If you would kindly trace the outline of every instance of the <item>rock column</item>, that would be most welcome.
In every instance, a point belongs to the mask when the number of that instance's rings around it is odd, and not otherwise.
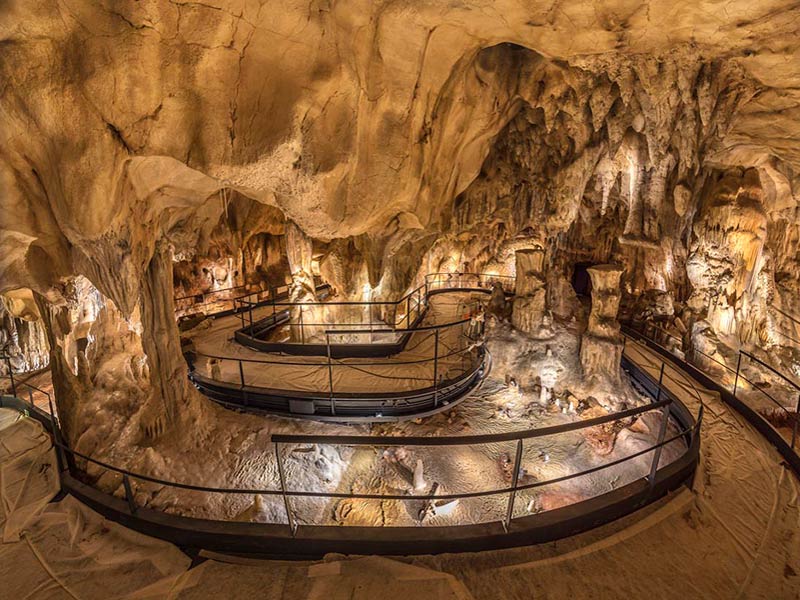
[[[598,265],[588,269],[592,284],[592,306],[587,329],[583,336],[581,346],[581,360],[584,376],[600,376],[617,382],[620,377],[620,365],[623,348],[623,342],[617,317],[621,295],[620,288],[620,281],[623,269],[615,265]]]
[[[305,343],[319,333],[319,327],[310,327],[306,324],[320,322],[320,315],[314,306],[303,307],[299,304],[311,303],[316,302],[315,284],[312,269],[313,248],[311,239],[292,221],[288,221],[286,231],[286,242],[288,263],[290,267],[292,280],[289,291],[289,301],[299,303],[291,311],[290,322],[295,325],[290,328],[290,338],[293,343]]]
[[[516,294],[513,304],[512,323],[515,328],[529,334],[539,334],[545,317],[546,305],[546,292],[545,277],[543,272],[544,260],[544,249],[525,249],[515,252],[516,264]]]
[[[179,333],[176,324],[173,297],[172,251],[166,242],[160,240],[142,280],[140,300],[142,327],[142,345],[148,360],[152,390],[140,419],[141,432],[151,440],[156,440],[169,430],[179,416],[179,409],[185,405],[189,397],[189,385],[187,365],[183,357]]]

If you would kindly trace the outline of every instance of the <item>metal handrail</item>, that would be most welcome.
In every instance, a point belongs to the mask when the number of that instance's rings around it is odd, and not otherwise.
[[[179,302],[185,300],[197,298],[199,296],[205,297],[225,292],[241,289],[246,289],[249,287],[253,287],[246,284],[241,285],[228,287],[229,288],[222,288],[215,290],[210,290],[184,296],[174,298],[174,302]]]
[[[705,356],[731,373],[735,374],[734,382],[730,391],[735,399],[746,401],[741,397],[739,381],[745,381],[766,398],[785,415],[791,424],[792,432],[789,448],[797,455],[796,447],[800,428],[800,393],[798,393],[798,398],[795,410],[791,410],[755,382],[748,378],[742,371],[742,356],[767,369],[788,383],[796,392],[800,392],[800,387],[797,383],[764,361],[756,357],[752,353],[739,349],[736,369],[731,368],[724,363],[699,350],[694,347],[693,351]],[[647,327],[663,332],[674,339],[679,339],[662,328],[652,323],[642,323]],[[665,348],[652,339],[641,333],[637,332],[651,342],[668,352],[670,350]],[[778,431],[764,415],[754,411],[765,422]]]
[[[784,380],[797,390],[800,391],[800,385],[790,378],[770,365],[755,356],[749,352],[740,349],[740,353],[744,355],[750,359],[756,362]]]
[[[356,436],[289,434],[277,434],[272,436],[272,441],[278,443],[308,444],[386,446],[402,445],[407,446],[452,446],[497,443],[537,438],[571,432],[629,418],[670,405],[674,401],[666,399],[595,418],[557,425],[502,433],[461,436],[433,437],[419,436]]]
[[[126,470],[92,458],[70,448],[64,444],[56,442],[56,446],[68,453],[104,468],[121,474],[133,479],[181,489],[211,493],[234,494],[244,494],[299,497],[322,498],[393,500],[441,500],[464,499],[504,494],[562,482],[597,472],[623,463],[663,447],[690,434],[696,435],[702,421],[698,420],[690,427],[684,428],[680,432],[653,445],[619,459],[567,475],[547,480],[495,489],[445,494],[374,494],[354,492],[331,492],[284,489],[234,488],[217,488],[164,480]]]
[[[273,306],[288,307],[301,306],[305,307],[322,306],[398,306],[407,301],[408,297],[413,297],[423,290],[426,290],[430,285],[429,279],[439,276],[460,276],[462,279],[465,275],[470,277],[474,276],[491,280],[500,278],[514,280],[514,276],[499,276],[476,273],[433,273],[425,275],[426,282],[418,286],[397,300],[361,301],[299,302],[280,302],[268,303]],[[241,303],[247,305],[256,304],[251,301],[245,299],[246,295],[236,299]]]
[[[674,371],[680,376],[680,380],[673,377],[666,371],[664,360],[661,363],[661,372],[660,377],[669,379],[680,385],[687,384],[691,387],[691,389],[699,403],[701,410],[705,410],[705,402],[696,386],[691,379],[682,372],[677,370]],[[671,354],[671,350],[667,348],[655,341],[647,338],[635,330],[631,328],[631,331],[646,340],[662,349],[663,351]],[[625,337],[633,337],[623,330],[622,332]],[[651,366],[657,367],[657,363],[648,361]]]
[[[167,480],[131,471],[91,457],[73,449],[63,442],[58,421],[54,417],[50,403],[50,422],[53,428],[54,444],[62,454],[73,456],[73,461],[61,460],[60,464],[72,473],[75,468],[74,457],[122,475],[126,500],[134,514],[137,507],[130,479],[181,489],[210,493],[235,494],[253,494],[284,497],[288,525],[294,536],[297,527],[296,519],[288,499],[292,497],[373,499],[380,500],[454,500],[505,494],[510,494],[506,517],[502,522],[507,528],[513,518],[513,500],[516,492],[566,481],[594,473],[632,460],[650,452],[654,453],[651,475],[647,477],[653,485],[661,448],[690,434],[693,440],[699,432],[703,418],[703,405],[699,408],[698,416],[693,424],[668,438],[661,435],[657,443],[624,457],[586,469],[548,480],[522,484],[515,478],[510,486],[486,490],[440,494],[371,494],[367,493],[311,491],[289,489],[282,475],[280,489],[232,488],[205,486]],[[458,446],[517,441],[518,450],[513,473],[518,473],[520,468],[521,445],[526,439],[587,429],[611,422],[634,417],[644,413],[670,406],[674,401],[667,390],[667,398],[635,408],[588,420],[536,429],[479,436],[455,436],[448,438],[412,438],[377,436],[370,437],[352,436],[311,436],[277,435],[272,437],[280,474],[284,473],[279,449],[282,443],[317,443],[347,445],[391,446],[398,445],[435,446]],[[664,419],[668,418],[669,411],[664,411]],[[49,393],[36,389],[49,398]],[[662,385],[659,381],[659,396]]]

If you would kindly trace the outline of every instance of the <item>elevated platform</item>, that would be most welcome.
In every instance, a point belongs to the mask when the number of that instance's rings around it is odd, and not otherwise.
[[[228,408],[297,417],[346,422],[359,421],[391,421],[432,415],[455,405],[477,389],[488,374],[492,363],[480,340],[482,321],[472,319],[497,282],[510,290],[514,279],[476,274],[429,275],[424,284],[396,302],[332,302],[304,303],[239,301],[239,311],[216,317],[210,327],[193,335],[185,356],[190,367],[190,380],[205,395]],[[275,341],[276,330],[287,326],[286,340]],[[326,321],[303,320],[303,314],[313,314]],[[350,318],[344,323],[330,322],[340,314]],[[353,315],[366,317],[360,322],[354,322]],[[372,320],[380,314],[382,321]]]
[[[259,489],[218,488],[161,479],[100,462],[65,445],[56,419],[18,398],[0,397],[0,406],[27,412],[52,434],[58,453],[61,488],[104,516],[134,530],[175,543],[181,547],[285,558],[316,558],[328,553],[393,555],[477,551],[541,543],[572,535],[627,515],[692,481],[699,455],[702,403],[690,409],[684,402],[686,384],[659,377],[659,366],[641,363],[627,355],[623,366],[644,392],[652,395],[650,403],[617,413],[536,429],[495,434],[443,437],[276,435],[271,436],[279,478],[276,486]],[[616,422],[625,422],[649,412],[664,424],[656,442],[611,460],[547,480],[524,481],[516,476],[502,488],[478,479],[471,490],[447,493],[386,490],[380,493],[360,493],[356,490],[327,491],[292,487],[285,477],[286,458],[294,446],[360,446],[376,450],[395,447],[436,446],[443,448],[512,444],[517,448],[512,473],[520,473],[521,466],[536,458],[528,452],[534,439],[573,433]],[[309,501],[326,502],[333,499],[376,500],[400,500],[424,507],[433,502],[504,497],[502,517],[446,526],[427,521],[416,526],[329,526],[307,515],[300,522],[298,515]],[[182,516],[139,505],[137,490],[153,485],[186,489],[196,493],[262,496],[265,502],[282,501],[286,517],[275,522],[221,521]],[[525,501],[533,491],[597,473],[616,483],[592,497],[532,512]],[[92,472],[121,478],[124,497],[117,497],[93,487],[84,469],[90,464]]]

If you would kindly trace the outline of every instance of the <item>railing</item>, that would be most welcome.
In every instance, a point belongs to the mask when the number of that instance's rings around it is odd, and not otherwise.
[[[30,408],[52,431],[59,456],[59,464],[77,481],[109,480],[104,475],[112,473],[119,477],[130,517],[125,522],[135,525],[137,512],[142,508],[141,499],[155,485],[205,494],[221,494],[225,498],[251,501],[255,495],[274,500],[283,510],[283,517],[273,525],[285,525],[293,538],[301,527],[333,525],[326,501],[333,499],[345,500],[421,502],[419,511],[411,511],[395,525],[402,527],[409,522],[414,526],[435,524],[427,516],[437,514],[437,503],[503,497],[485,506],[483,522],[501,522],[507,532],[515,521],[554,509],[541,505],[530,508],[537,501],[536,491],[547,486],[560,486],[600,472],[606,472],[605,481],[616,481],[622,499],[627,497],[625,489],[642,481],[653,491],[661,471],[669,470],[669,464],[662,465],[663,449],[673,444],[679,454],[674,463],[688,458],[693,470],[699,448],[699,433],[703,417],[703,404],[699,405],[695,419],[663,381],[670,376],[662,361],[658,380],[632,363],[626,364],[631,375],[653,398],[645,405],[600,417],[529,430],[494,434],[448,437],[424,437],[273,435],[271,440],[274,460],[271,470],[273,485],[242,488],[212,486],[168,480],[118,467],[72,449],[63,440],[59,423],[50,407],[49,418],[31,404]],[[404,465],[402,452],[422,453],[425,448],[435,449],[439,464],[452,464],[452,459],[479,449],[487,464],[505,463],[508,467],[504,472],[479,469],[467,489],[458,489],[460,477],[418,485],[407,493],[391,490],[386,493],[337,491],[340,481],[330,481],[326,490],[306,489],[295,484],[295,474],[305,470],[291,458],[294,451],[323,447],[384,449],[382,453],[370,453],[373,462],[387,460],[402,472]],[[575,447],[573,435],[617,422],[629,423],[654,410],[660,412],[656,441],[647,447],[601,464],[582,469],[570,469],[568,464],[548,478],[529,476],[537,465],[545,465],[547,460],[536,446],[536,439],[554,436],[567,436],[566,444]],[[668,434],[671,416],[677,432]],[[598,495],[611,493],[604,484]],[[349,527],[336,527],[346,537]],[[592,499],[587,497],[568,503],[577,504]],[[464,527],[470,524],[457,522],[452,527]],[[112,505],[112,500],[103,500],[103,506]],[[89,465],[93,474],[91,479],[86,472]],[[655,499],[645,491],[643,498]],[[446,456],[448,449],[456,456]],[[415,485],[412,476],[408,485]],[[269,525],[253,524],[255,528]],[[588,522],[597,524],[595,517]]]
[[[17,409],[22,408],[22,412],[28,416],[39,416],[41,420],[45,420],[49,430],[54,440],[55,445],[63,445],[60,424],[57,412],[50,393],[24,381],[18,381],[12,375],[1,379],[10,379],[10,385],[8,389],[11,393],[10,397],[18,400],[21,406],[11,406]],[[0,407],[5,407],[7,403],[0,387]],[[63,469],[65,464],[61,462],[61,455],[59,455],[59,467]],[[5,356],[0,356],[0,360],[10,360]],[[45,407],[37,406],[37,399],[41,401],[38,403]]]
[[[251,293],[254,286],[240,285],[203,292],[175,298],[174,301],[176,314],[180,316],[186,316],[203,312],[207,312],[209,307],[214,307],[220,309],[216,312],[232,309],[236,298],[240,296]],[[230,303],[230,307],[226,306]],[[221,309],[219,305],[223,305]]]
[[[4,355],[0,355],[0,361],[5,367],[5,372],[18,378],[28,378],[44,372],[50,369],[49,360],[49,354],[44,357],[48,362],[42,366],[37,360],[37,364],[32,369],[25,371],[17,370],[15,371],[12,364],[12,357]],[[0,372],[0,377],[9,377],[1,372]]]
[[[389,418],[438,410],[450,404],[478,384],[486,373],[486,353],[478,341],[483,332],[483,322],[470,319],[462,319],[451,323],[421,327],[408,330],[375,330],[375,335],[398,334],[411,336],[404,350],[404,358],[393,358],[382,360],[338,359],[331,350],[333,335],[346,335],[356,330],[326,330],[325,335],[327,351],[324,357],[307,358],[302,361],[287,359],[249,359],[208,354],[194,351],[187,353],[191,379],[204,394],[224,403],[234,403],[242,407],[300,415]],[[276,381],[292,380],[297,383],[294,388],[278,388],[268,379],[277,373]]]
[[[258,306],[265,304],[267,300],[275,301],[279,298],[288,297],[289,285],[269,286],[264,290],[255,284],[245,284],[174,298],[176,316],[183,317],[203,313],[209,316],[219,316],[223,314],[232,314],[240,308],[238,302],[242,299],[247,299]],[[318,292],[322,288],[327,289],[328,286],[322,285],[320,277],[314,277]]]
[[[759,415],[777,434],[785,439],[793,452],[797,453],[800,422],[800,386],[789,377],[745,350],[738,350],[735,369],[718,356],[707,353],[693,346],[690,351],[689,362],[712,376],[719,385],[730,392],[734,398],[749,406],[753,412]],[[674,354],[678,348],[685,357],[684,341],[662,327],[652,323],[627,324],[634,331],[660,345]],[[783,382],[782,398],[778,398],[774,390],[767,391],[764,385],[756,382],[756,377],[750,373],[754,368],[758,376],[765,370]],[[791,400],[791,408],[787,407],[787,400]],[[771,409],[775,414],[769,414],[767,408]]]
[[[790,323],[790,327],[793,331],[799,327],[800,327],[800,319],[789,313],[773,305],[769,307],[776,312],[784,322]],[[774,333],[783,338],[789,341],[796,346],[800,347],[800,341],[794,335],[790,335],[778,328],[774,330]]]
[[[392,344],[398,342],[405,333],[419,323],[428,305],[429,294],[444,290],[459,289],[487,290],[497,283],[507,292],[513,291],[514,277],[473,273],[435,273],[426,275],[423,283],[396,301],[347,301],[301,302],[277,301],[275,294],[265,297],[255,294],[235,299],[235,312],[239,314],[241,321],[241,328],[237,337],[240,342],[267,351],[277,351],[257,343],[274,334],[279,327],[287,338],[279,341],[283,345],[327,344],[326,336],[333,336],[332,344]],[[254,311],[266,305],[273,309],[265,316],[256,316]],[[465,304],[463,314],[470,314],[471,308]],[[265,303],[265,298],[272,298],[272,302]]]
[[[399,300],[390,302],[267,302],[272,309],[270,316],[256,319],[252,313],[261,300],[240,299],[239,317],[244,325],[247,313],[249,324],[234,333],[237,342],[266,352],[303,354],[310,358],[299,361],[284,358],[248,359],[191,351],[186,353],[192,381],[207,396],[225,405],[291,415],[330,418],[384,420],[431,414],[461,399],[478,385],[488,373],[487,354],[479,342],[484,324],[475,301],[461,300],[456,310],[457,320],[428,326],[420,326],[430,295],[449,290],[469,289],[484,292],[497,283],[506,288],[513,287],[514,277],[455,273],[427,275],[424,283]],[[303,321],[304,310],[338,310],[378,310],[392,313],[395,319],[391,328],[385,322],[364,324],[312,322]],[[300,313],[298,343],[263,342],[257,338],[264,329],[271,329],[284,322],[292,310]],[[295,384],[287,389],[279,381],[291,381]],[[388,357],[380,361],[355,359]],[[404,313],[398,317],[397,306],[403,307]]]

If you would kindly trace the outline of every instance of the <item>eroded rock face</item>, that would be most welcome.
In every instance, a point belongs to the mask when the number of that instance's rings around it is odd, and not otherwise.
[[[29,290],[20,290],[0,297],[0,358],[0,376],[8,376],[9,371],[20,373],[32,371],[46,367],[49,362],[49,348],[43,322],[32,294]]]
[[[737,323],[742,322],[743,297],[757,271],[757,264],[766,240],[767,230],[767,215],[761,200],[761,188],[756,170],[749,170],[745,172],[733,171],[723,174],[719,180],[712,184],[698,218],[693,225],[694,239],[687,262],[687,273],[694,292],[687,303],[699,314],[705,317],[719,333],[730,334],[737,331]]]
[[[687,320],[709,318],[715,329],[774,344],[778,318],[770,305],[799,313],[800,269],[797,259],[800,77],[796,6],[787,0],[728,2],[724,11],[697,1],[632,7],[623,2],[573,2],[555,7],[514,0],[438,3],[345,1],[266,5],[245,0],[60,3],[33,0],[4,7],[1,18],[0,98],[0,292],[26,287],[35,292],[57,373],[75,370],[71,343],[57,350],[72,333],[69,283],[82,275],[128,319],[140,310],[158,409],[153,422],[168,418],[188,389],[161,379],[182,377],[176,327],[167,315],[171,275],[163,257],[215,257],[210,279],[256,284],[280,282],[291,273],[295,298],[313,296],[313,256],[320,254],[320,271],[345,298],[356,299],[367,285],[377,300],[398,298],[423,272],[469,270],[514,274],[516,252],[538,246],[546,251],[549,294],[564,298],[576,264],[617,263],[626,266],[626,292],[663,291],[690,308]],[[515,314],[519,327],[537,328],[542,299],[534,292]],[[578,312],[577,298],[549,303],[557,318],[569,319]],[[65,373],[64,407],[78,394]]]

